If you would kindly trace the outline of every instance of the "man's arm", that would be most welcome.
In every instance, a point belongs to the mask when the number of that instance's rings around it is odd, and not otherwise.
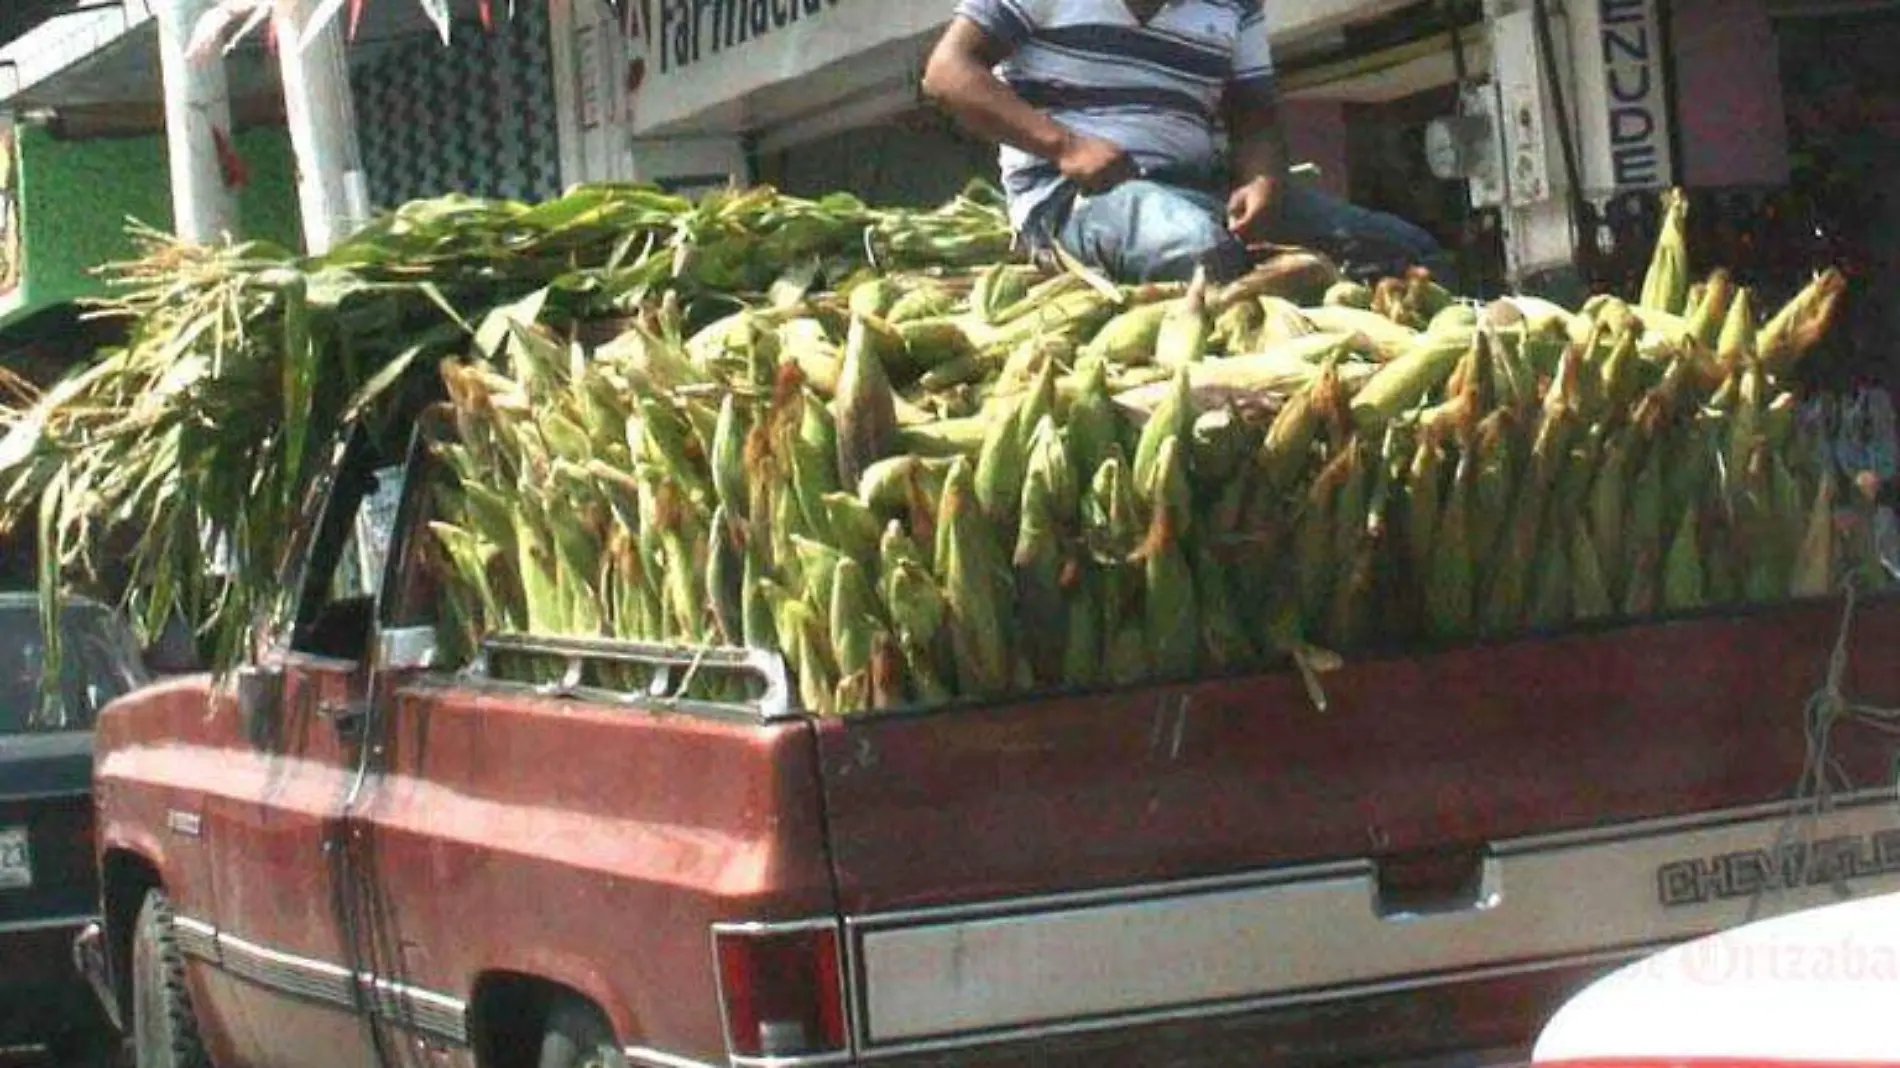
[[[1233,177],[1236,187],[1262,178],[1277,185],[1287,178],[1289,166],[1288,153],[1279,119],[1277,93],[1269,81],[1261,85],[1250,86],[1229,95],[1226,111],[1226,120],[1232,142]]]
[[[1014,52],[1015,43],[991,34],[969,16],[957,14],[928,59],[921,86],[925,95],[948,111],[976,135],[1052,161],[1060,155],[1068,131],[1040,111],[1031,106],[991,72]]]
[[[967,130],[989,141],[1005,144],[1054,163],[1087,192],[1098,192],[1134,175],[1133,162],[1113,143],[1076,134],[1031,105],[993,74],[993,68],[1011,55],[1028,32],[1011,0],[966,0],[928,59],[922,82],[923,93],[954,116]],[[990,29],[966,12],[985,12]]]
[[[1289,159],[1279,118],[1277,86],[1262,6],[1256,3],[1242,21],[1233,75],[1224,98],[1225,121],[1229,134],[1234,189],[1229,202],[1230,229],[1244,238],[1262,236],[1277,215],[1281,190],[1288,176]]]

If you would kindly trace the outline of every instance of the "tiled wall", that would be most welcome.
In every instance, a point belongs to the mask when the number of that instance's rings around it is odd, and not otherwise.
[[[504,17],[501,4],[491,33],[477,23],[457,24],[447,46],[430,33],[402,43],[353,73],[359,135],[371,200],[376,208],[389,208],[410,200],[453,192],[530,200],[547,198],[560,193],[559,153],[548,17],[545,3],[518,4],[513,18]]]

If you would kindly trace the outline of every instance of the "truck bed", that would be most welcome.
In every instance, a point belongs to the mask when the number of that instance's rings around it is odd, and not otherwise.
[[[1083,1062],[1090,1032],[1204,1016],[1229,1020],[1218,1032],[1257,1054],[1294,1052],[1321,1001],[1330,1041],[1406,1050],[1528,1040],[1552,1001],[1627,955],[1769,911],[1900,885],[1900,823],[1890,802],[1894,739],[1852,721],[1835,728],[1831,755],[1861,792],[1804,829],[1785,819],[1807,755],[1804,706],[1823,680],[1842,619],[1838,599],[1350,662],[1324,681],[1331,709],[1316,711],[1294,673],[826,722],[817,731],[831,849],[848,929],[859,1048],[896,1054],[999,1041],[1028,1042],[1045,1057],[1055,1036]],[[1877,704],[1900,696],[1900,599],[1863,600],[1854,620],[1846,691]],[[1805,869],[1775,848],[1791,830],[1828,842]]]

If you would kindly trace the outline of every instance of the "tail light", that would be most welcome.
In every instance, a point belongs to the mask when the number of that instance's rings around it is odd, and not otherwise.
[[[785,924],[720,924],[713,927],[713,944],[721,1004],[729,1047],[737,1064],[750,1059],[813,1059],[821,1062],[841,1058],[850,1051],[844,1006],[844,979],[839,926],[834,920]]]

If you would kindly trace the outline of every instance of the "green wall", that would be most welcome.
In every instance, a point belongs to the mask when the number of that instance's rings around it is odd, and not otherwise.
[[[19,126],[19,190],[24,246],[23,302],[0,316],[0,327],[50,306],[104,293],[104,285],[91,272],[100,265],[129,257],[134,250],[125,229],[128,216],[160,230],[171,230],[172,218],[166,146],[161,135],[64,141],[42,127]],[[240,237],[272,240],[294,250],[302,248],[292,151],[286,130],[260,126],[240,133],[232,140],[248,172],[248,183],[239,193]]]

